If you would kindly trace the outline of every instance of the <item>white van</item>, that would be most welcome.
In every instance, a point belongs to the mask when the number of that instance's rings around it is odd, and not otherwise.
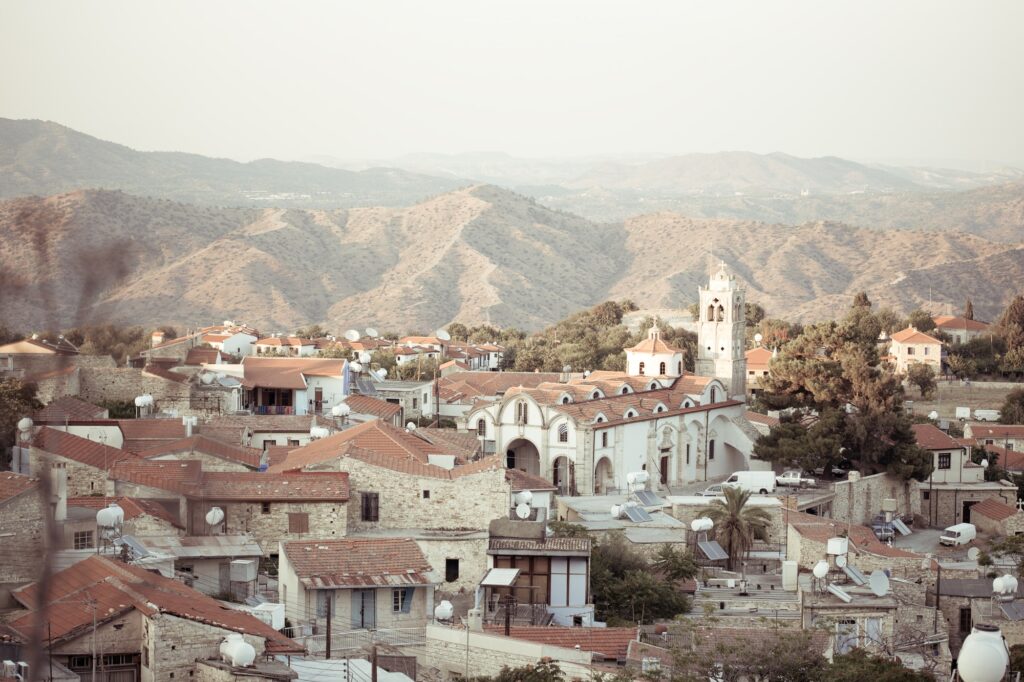
[[[736,472],[723,482],[723,487],[737,487],[749,491],[754,494],[766,494],[774,492],[776,488],[776,477],[773,471],[743,471]]]
[[[989,421],[994,422],[999,420],[1001,411],[992,409],[974,409],[974,418],[978,421]]]
[[[976,538],[976,528],[973,524],[967,523],[961,523],[949,527],[944,530],[940,537],[940,544],[953,546],[964,545],[969,543]]]
[[[971,411],[970,407],[958,406],[955,410],[955,416],[957,420],[962,421],[968,421],[971,417]]]

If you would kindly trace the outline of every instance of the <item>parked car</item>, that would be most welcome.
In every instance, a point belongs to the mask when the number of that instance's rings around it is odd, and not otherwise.
[[[994,422],[999,420],[1001,411],[993,409],[974,409],[974,418],[978,421],[989,421]]]
[[[892,523],[886,521],[884,515],[879,514],[874,517],[871,523],[871,526],[874,533],[879,540],[886,541],[891,539],[895,536],[895,531]]]
[[[748,491],[753,494],[765,494],[774,493],[776,486],[776,481],[774,473],[770,471],[740,471],[732,474],[722,485],[728,487],[736,487]]]
[[[971,417],[971,411],[970,407],[959,406],[955,408],[955,415],[956,419],[963,422],[969,420]]]
[[[816,485],[816,479],[805,476],[800,470],[788,470],[776,477],[777,484],[781,486],[812,487]]]
[[[722,484],[715,484],[710,486],[704,490],[698,493],[699,496],[704,496],[708,497],[715,496],[722,496],[724,493]]]
[[[954,546],[968,544],[976,538],[976,528],[973,524],[967,523],[959,523],[944,529],[940,537],[940,544],[945,545]]]
[[[848,460],[843,460],[838,463],[832,465],[829,470],[833,478],[845,478],[849,472],[853,468],[852,463]],[[813,470],[813,473],[818,476],[825,476],[825,470],[823,467],[819,467]]]

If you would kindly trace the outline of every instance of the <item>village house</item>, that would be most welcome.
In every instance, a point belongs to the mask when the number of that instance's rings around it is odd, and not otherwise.
[[[254,415],[252,414],[211,416],[197,427],[200,434],[235,445],[265,450],[274,446],[299,447],[308,444],[312,438],[309,430],[315,427],[334,431],[338,426],[332,418],[316,415]]]
[[[183,363],[187,367],[202,367],[206,365],[216,366],[225,362],[224,356],[221,351],[215,348],[198,347],[190,350],[187,355]]]
[[[434,387],[432,379],[421,379],[417,380],[374,380],[372,384],[377,397],[391,403],[398,405],[402,408],[402,416],[405,421],[413,421],[423,418],[431,418],[435,415],[434,396]]]
[[[35,477],[47,475],[50,470],[56,468],[62,472],[61,480],[66,496],[75,497],[104,494],[109,470],[119,461],[137,459],[131,452],[47,427],[42,427],[34,435],[29,455],[29,473]]]
[[[937,339],[912,327],[893,333],[890,340],[889,359],[895,366],[896,373],[905,375],[912,364],[924,364],[933,370],[937,374],[941,372],[942,362],[942,343]]]
[[[258,658],[304,653],[304,648],[248,613],[227,607],[176,580],[96,554],[53,575],[46,604],[39,604],[40,588],[37,582],[15,591],[13,596],[27,612],[6,623],[12,637],[26,643],[31,642],[38,609],[46,608],[48,650],[54,661],[87,678],[96,664],[96,682],[121,682],[128,679],[146,682],[165,682],[194,679],[199,674],[200,660],[219,658],[219,647],[227,638],[240,635],[253,647]],[[261,680],[261,676],[254,670],[250,679]]]
[[[217,365],[217,371],[240,380],[243,391],[240,407],[257,415],[307,415],[329,413],[331,407],[341,402],[348,395],[350,380],[347,361],[343,359],[334,359],[299,357],[284,358],[248,356],[238,365]]]
[[[204,471],[254,471],[260,468],[263,453],[261,449],[226,443],[200,434],[196,434],[172,441],[160,443],[136,452],[141,459],[164,460],[198,460],[202,462]]]
[[[1016,505],[1007,504],[992,498],[980,502],[971,508],[971,518],[979,533],[988,535],[993,538],[1017,535],[1024,535],[1024,512]]]
[[[949,335],[954,343],[963,344],[980,337],[991,333],[989,324],[979,321],[951,315],[934,316],[935,329]]]
[[[355,422],[377,419],[387,422],[396,427],[401,427],[403,423],[403,411],[401,405],[367,395],[354,394],[346,397],[345,404],[352,410],[345,420]]]
[[[762,391],[761,380],[769,375],[770,364],[771,360],[776,356],[776,352],[760,346],[745,352],[746,365],[746,392],[748,396],[753,397]]]
[[[0,607],[7,604],[10,590],[37,577],[42,559],[45,519],[50,510],[40,494],[38,479],[11,472],[0,472],[0,538],[3,538],[4,559],[0,564]]]
[[[353,630],[420,626],[432,618],[434,607],[434,585],[440,581],[414,540],[407,538],[350,538],[335,540],[296,541],[281,543],[279,571],[280,599],[300,625],[310,625],[320,634],[328,618]]]
[[[442,339],[436,336],[406,336],[398,339],[398,345],[418,347],[436,352],[435,358],[443,356],[450,342]]]
[[[253,346],[258,340],[258,333],[254,330],[236,327],[229,327],[225,328],[212,328],[204,331],[201,342],[224,354],[238,358],[253,354]]]
[[[968,422],[964,426],[964,439],[970,441],[979,446],[983,446],[988,450],[992,445],[1008,450],[1024,452],[1024,425],[1015,425],[993,424]]]
[[[439,362],[442,357],[442,352],[429,347],[404,345],[398,345],[392,350],[397,366],[414,365],[422,366],[423,361],[428,361]]]
[[[279,354],[294,357],[309,357],[316,354],[316,344],[313,340],[294,337],[287,337],[274,336],[255,340],[252,344],[252,348],[255,355]]]
[[[970,634],[975,623],[988,623],[999,627],[1008,647],[1024,643],[1024,623],[1017,614],[1024,603],[1024,589],[1019,586],[1017,592],[1007,601],[994,599],[993,578],[981,577],[943,577],[938,586],[938,607],[949,630],[949,647],[954,653],[958,653],[965,637]],[[928,602],[935,605],[934,597]]]
[[[263,554],[261,547],[248,535],[181,536],[176,535],[158,536],[153,535],[140,538],[132,537],[139,546],[149,553],[171,558],[174,574],[167,576],[182,580],[186,585],[206,594],[222,599],[227,598],[241,602],[257,592],[257,569]]]
[[[984,481],[984,467],[971,461],[969,448],[952,438],[932,424],[914,424],[912,425],[918,445],[932,453],[934,469],[927,480],[917,485],[920,494],[919,512],[928,526],[946,527],[963,522],[971,522],[971,507],[990,497],[1008,503],[1016,500],[1016,487],[1006,481]]]
[[[122,534],[137,537],[176,537],[184,534],[185,528],[175,515],[162,505],[152,500],[120,496],[87,496],[83,497],[69,497],[66,501],[66,518],[59,524],[62,538],[61,548],[71,550],[86,550],[95,549],[103,543],[97,527],[97,512],[113,504],[121,508],[123,515]]]

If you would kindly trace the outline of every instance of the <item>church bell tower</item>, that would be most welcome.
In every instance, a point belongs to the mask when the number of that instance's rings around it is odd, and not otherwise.
[[[699,287],[698,353],[695,367],[697,375],[718,378],[725,384],[730,398],[744,400],[746,385],[745,334],[745,289],[736,282],[735,276],[728,273],[726,265],[722,261],[717,272],[711,276],[708,288]]]

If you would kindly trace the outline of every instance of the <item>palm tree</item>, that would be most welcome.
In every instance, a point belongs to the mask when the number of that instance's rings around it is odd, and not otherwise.
[[[770,523],[770,517],[767,511],[760,507],[746,507],[752,492],[736,487],[723,487],[724,500],[716,499],[708,506],[698,512],[698,516],[709,517],[714,523],[716,536],[724,546],[728,554],[727,566],[729,570],[733,570],[738,555],[746,555],[755,538],[763,533]]]

